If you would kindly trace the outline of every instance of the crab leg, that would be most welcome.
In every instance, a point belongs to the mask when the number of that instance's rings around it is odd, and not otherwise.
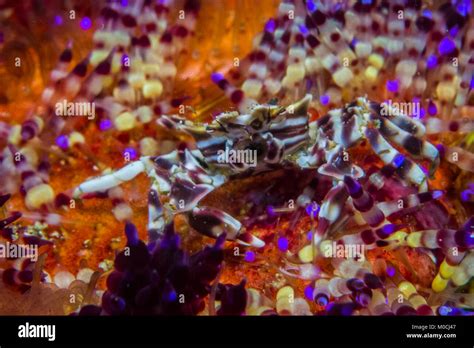
[[[148,234],[149,242],[153,242],[159,239],[163,232],[168,222],[165,220],[164,209],[159,197],[159,191],[160,193],[158,182],[154,181],[148,195],[148,223],[147,230]]]
[[[231,240],[235,239],[242,244],[258,247],[264,246],[263,242],[257,238],[247,233],[241,233],[241,223],[228,214],[215,208],[203,207],[197,207],[200,200],[217,187],[224,183],[225,179],[219,176],[213,176],[201,166],[196,157],[200,154],[198,150],[193,152],[187,150],[181,151],[174,151],[167,155],[155,157],[144,157],[113,173],[96,178],[81,184],[75,191],[76,196],[81,194],[107,190],[133,178],[142,172],[146,171],[153,181],[148,197],[148,211],[149,215],[148,228],[149,239],[152,243],[157,240],[163,235],[167,220],[172,214],[181,213],[187,213],[191,225],[201,233],[216,238],[224,231],[227,235],[227,239]],[[169,195],[169,215],[165,215],[165,208],[160,200],[161,195]]]
[[[150,157],[143,157],[138,161],[133,162],[115,172],[94,178],[85,182],[81,184],[75,189],[74,193],[74,197],[78,197],[85,193],[103,192],[109,189],[117,186],[125,182],[133,179],[139,174],[145,171],[148,165]]]
[[[364,171],[358,166],[344,159],[344,151],[342,146],[338,145],[332,149],[325,151],[325,158],[327,163],[322,165],[318,169],[318,173],[336,178],[338,180],[343,180],[346,175],[356,178],[364,177]]]
[[[344,183],[348,192],[352,199],[353,206],[363,219],[370,227],[370,228],[358,234],[345,236],[340,240],[346,244],[365,244],[370,245],[381,239],[383,240],[389,237],[395,232],[403,228],[403,226],[392,224],[387,220],[385,215],[381,209],[375,204],[371,195],[365,191],[358,181],[348,176],[344,176]]]
[[[192,227],[202,234],[203,234],[212,238],[216,238],[223,233],[226,233],[226,239],[231,240],[235,240],[239,243],[245,245],[259,248],[264,246],[266,244],[261,240],[247,232],[242,233],[242,224],[229,214],[221,210],[211,207],[197,207],[188,213],[188,220],[191,227]]]
[[[371,119],[381,122],[380,133],[384,136],[406,149],[409,153],[415,157],[421,157],[429,159],[432,163],[430,174],[433,174],[439,164],[440,159],[439,157],[439,153],[435,146],[428,142],[420,139],[413,135],[405,131],[390,121],[386,119],[372,115]]]
[[[343,109],[338,109],[329,111],[328,114],[322,117],[316,121],[317,127],[322,130],[325,135],[332,140],[341,145],[346,149],[356,144],[362,137],[361,129],[362,123],[360,116],[357,114],[360,112],[357,105],[350,104]]]
[[[256,247],[263,247],[266,243],[248,233],[242,233],[242,226],[240,222],[224,211],[211,207],[199,207],[198,204],[210,192],[224,183],[227,179],[217,175],[213,175],[209,169],[205,170],[197,158],[202,158],[202,154],[198,151],[190,151],[186,149],[183,154],[180,168],[181,172],[175,172],[174,177],[174,181],[171,185],[170,190],[170,202],[173,207],[178,208],[175,212],[187,212],[189,224],[199,232],[213,238],[217,238],[220,234],[225,233],[228,240],[237,240],[239,243]],[[167,165],[161,161],[161,167],[167,167]],[[161,173],[158,169],[155,173]],[[155,163],[160,162],[155,159]]]
[[[370,102],[370,107],[376,115],[382,115],[382,108],[386,108],[385,109],[387,116],[383,115],[384,119],[390,117],[390,122],[394,124],[399,128],[403,130],[416,137],[420,137],[426,134],[426,129],[424,125],[419,121],[409,117],[400,112],[399,110],[391,105],[387,104],[383,105],[375,102]]]
[[[384,289],[384,285],[382,281],[378,276],[373,273],[361,262],[349,259],[345,260],[335,259],[333,263],[334,266],[343,277],[349,279],[359,279],[363,281],[368,288],[373,289]]]
[[[351,196],[353,205],[355,208],[361,215],[364,220],[368,225],[372,227],[376,227],[380,226],[386,222],[384,213],[375,205],[372,196],[364,190],[361,184],[356,180],[349,176],[344,176],[344,183],[349,194]]]
[[[366,128],[365,134],[375,152],[382,160],[385,164],[394,166],[396,171],[402,179],[407,179],[409,182],[417,185],[420,192],[426,192],[428,188],[427,183],[426,176],[422,169],[410,159],[402,155],[385,140],[378,130],[371,128]]]
[[[327,233],[331,224],[335,222],[340,216],[347,199],[347,193],[343,182],[339,182],[336,186],[332,187],[326,195],[321,206],[318,216],[318,226],[314,234],[314,244],[318,246]]]
[[[187,149],[183,151],[174,151],[166,155],[150,158],[154,165],[153,170],[148,173],[153,181],[148,198],[148,209],[149,213],[148,232],[150,240],[154,241],[160,238],[168,221],[167,221],[173,213],[177,213],[188,212],[195,208],[199,201],[217,187],[212,185],[212,181],[205,171],[199,164],[192,153]],[[165,217],[164,207],[160,199],[161,195],[169,196],[169,213]]]
[[[386,240],[390,237],[396,232],[403,230],[405,227],[404,225],[388,223],[378,228],[369,228],[362,231],[354,234],[350,234],[342,236],[338,241],[338,243],[342,243],[344,245],[365,245],[370,249],[376,245],[381,246],[389,245]],[[378,245],[379,241],[386,241],[385,244],[379,244]]]
[[[371,195],[365,191],[361,185],[354,179],[348,176],[344,176],[344,182],[353,202],[354,207],[361,215],[363,219],[371,228],[355,235],[344,236],[341,241],[348,244],[355,243],[362,243],[370,245],[379,240],[385,240],[397,231],[402,230],[404,226],[390,223],[387,219],[387,215],[391,216],[401,210],[399,206],[400,201],[385,203],[375,204]],[[434,191],[410,195],[402,199],[402,207],[406,208],[415,207],[438,198],[442,196],[443,191]]]
[[[351,197],[354,208],[359,212],[362,218],[371,228],[355,234],[343,236],[340,240],[343,244],[364,244],[370,246],[381,240],[386,240],[396,232],[402,230],[405,226],[390,223],[387,219],[387,213],[392,215],[400,210],[398,203],[386,205],[380,204],[375,204],[373,199],[356,180],[348,176],[344,176],[344,182]],[[406,207],[414,207],[440,197],[443,193],[440,191],[435,191],[411,195],[405,198],[403,202]]]

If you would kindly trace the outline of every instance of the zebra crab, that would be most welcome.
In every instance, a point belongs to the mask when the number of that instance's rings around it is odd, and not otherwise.
[[[386,218],[357,180],[365,175],[362,169],[348,160],[346,150],[356,145],[365,139],[385,165],[382,169],[386,173],[397,174],[400,179],[410,185],[414,185],[427,196],[427,173],[410,158],[424,158],[432,162],[431,173],[435,170],[439,162],[437,147],[422,139],[425,129],[422,123],[393,109],[388,112],[381,112],[383,105],[360,98],[342,108],[329,111],[327,115],[310,122],[308,108],[312,98],[309,94],[302,99],[287,107],[268,104],[255,105],[249,113],[227,112],[220,114],[210,123],[198,124],[177,116],[162,116],[157,122],[168,131],[184,132],[194,137],[196,149],[177,149],[165,155],[143,157],[115,172],[91,179],[78,186],[74,193],[75,197],[90,193],[106,191],[145,172],[152,182],[148,198],[148,233],[150,242],[157,241],[163,235],[165,227],[171,220],[174,214],[185,214],[191,227],[203,234],[215,238],[225,231],[227,239],[255,247],[263,247],[266,243],[246,231],[241,222],[229,214],[217,208],[199,205],[200,201],[211,192],[230,180],[241,177],[288,167],[315,170],[320,175],[329,176],[334,184],[326,195],[317,214],[319,224],[314,236],[315,242],[319,243],[327,233],[329,226],[337,220],[348,199],[372,228],[387,225]],[[311,202],[314,188],[307,187],[298,198],[297,203],[302,207]],[[235,161],[239,156],[222,156],[231,153],[244,153],[250,151],[255,155],[252,161]],[[410,156],[403,155],[391,143],[403,148]],[[168,196],[168,201],[163,204],[162,196]]]

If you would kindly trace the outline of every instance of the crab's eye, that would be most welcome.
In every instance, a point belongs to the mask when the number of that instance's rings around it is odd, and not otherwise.
[[[255,119],[257,120],[252,121],[250,125],[252,128],[256,130],[261,129],[262,125],[262,121],[258,119]]]

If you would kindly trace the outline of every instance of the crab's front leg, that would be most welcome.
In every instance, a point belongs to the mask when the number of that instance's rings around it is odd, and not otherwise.
[[[160,239],[164,232],[166,226],[170,221],[171,212],[165,216],[165,209],[162,204],[160,198],[160,194],[164,191],[160,191],[160,187],[156,181],[154,181],[149,192],[148,197],[148,221],[147,230],[148,234],[149,242],[154,242]]]
[[[99,192],[104,192],[117,186],[133,179],[142,172],[146,172],[153,181],[148,197],[148,233],[150,241],[154,241],[161,236],[166,225],[164,209],[159,198],[159,194],[166,194],[171,186],[157,174],[156,168],[165,163],[170,169],[172,164],[179,164],[177,153],[178,152],[174,151],[167,155],[155,158],[147,156],[129,164],[117,171],[100,176],[86,181],[78,186],[74,192],[74,197],[80,197]]]
[[[249,233],[244,231],[241,223],[229,214],[221,210],[211,207],[195,207],[192,211],[188,213],[188,219],[190,226],[202,234],[203,234],[212,238],[216,238],[223,233],[226,233],[226,238],[229,240],[234,240],[243,245],[260,248],[266,245],[263,241]]]
[[[174,151],[168,154],[151,158],[153,165],[153,169],[147,173],[153,182],[148,197],[148,232],[150,243],[160,239],[164,232],[165,226],[170,223],[174,214],[190,212],[197,205],[199,201],[221,184],[223,180],[217,180],[212,178],[197,160],[195,156],[199,155],[196,151],[195,155],[190,151],[186,149],[183,151]],[[161,198],[162,196],[170,198],[163,204]]]
[[[117,171],[94,178],[79,185],[75,190],[73,195],[76,199],[82,195],[99,192],[104,192],[125,182],[132,180],[139,174],[146,171],[147,164],[149,161],[149,157],[143,157],[139,160],[131,163],[122,168]]]
[[[313,239],[315,245],[319,245],[321,241],[325,238],[331,226],[340,216],[342,212],[347,201],[348,195],[345,187],[343,182],[341,181],[331,188],[326,195],[321,206],[318,216],[318,225],[316,229],[314,234]]]
[[[311,142],[296,154],[294,161],[298,166],[304,169],[316,169],[318,173],[332,178],[334,182],[334,186],[328,191],[324,198],[318,213],[318,226],[314,233],[313,239],[314,245],[319,245],[326,235],[334,222],[340,217],[348,198],[348,194],[343,181],[344,175],[350,175],[358,178],[364,175],[363,170],[357,166],[345,160],[342,146],[338,145],[332,147],[327,136],[319,129],[317,129],[318,124],[314,122],[310,124],[310,136]],[[304,195],[299,196],[304,198]]]
[[[190,226],[200,233],[215,239],[225,232],[227,240],[235,240],[239,243],[256,247],[263,247],[266,243],[244,231],[240,222],[224,211],[211,207],[200,207],[199,203],[204,197],[227,181],[227,177],[214,171],[203,162],[203,157],[199,150],[190,151],[186,149],[181,153],[177,152],[164,156],[154,158],[155,170],[149,175],[155,179],[149,194],[149,221],[148,230],[151,242],[159,239],[163,232],[164,228],[169,222],[169,216],[182,213],[186,215]],[[164,207],[159,196],[169,196],[169,202]],[[165,207],[168,207],[168,212],[165,212]]]

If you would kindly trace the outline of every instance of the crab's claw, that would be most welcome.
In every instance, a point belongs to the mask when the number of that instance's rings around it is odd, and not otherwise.
[[[202,234],[214,238],[218,238],[222,233],[226,233],[226,240],[235,240],[242,244],[259,248],[263,247],[265,244],[263,241],[249,233],[242,233],[242,224],[230,215],[225,212],[215,208],[209,207],[197,207],[188,213],[188,219],[190,226]]]
[[[81,184],[74,190],[73,197],[78,198],[85,194],[100,192],[104,192],[125,182],[129,181],[133,179],[138,175],[146,170],[146,163],[147,159],[145,157],[140,160],[132,162],[126,166],[114,172],[109,173],[89,180]]]

